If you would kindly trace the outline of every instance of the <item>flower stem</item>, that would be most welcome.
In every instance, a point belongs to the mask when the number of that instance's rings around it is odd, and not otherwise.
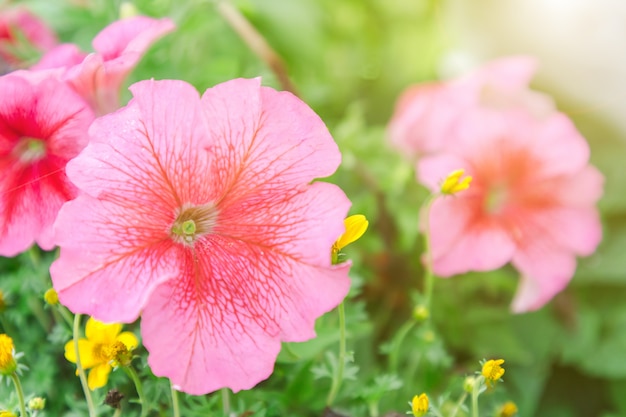
[[[20,413],[21,417],[27,417],[25,402],[22,386],[18,376],[16,372],[13,372],[10,376],[13,381],[19,401],[20,409]]]
[[[226,21],[256,55],[265,62],[275,75],[283,90],[288,91],[298,96],[296,88],[289,78],[285,64],[283,60],[262,35],[246,18],[240,11],[227,0],[217,0],[217,10]]]
[[[480,393],[480,389],[482,382],[483,384],[484,378],[480,376],[476,378],[472,387],[472,417],[479,417],[478,410],[478,397]]]
[[[77,369],[79,376],[86,400],[89,414],[90,417],[96,417],[95,409],[90,390],[88,385],[87,380],[84,369],[81,364],[79,347],[78,345],[81,314],[77,314],[74,316],[73,331],[73,342],[75,351],[76,359],[76,363]]]
[[[172,404],[173,416],[176,417],[180,417],[180,413],[178,397],[178,393],[177,391],[174,387],[171,381],[170,382],[170,388],[172,400]]]
[[[466,399],[467,397],[467,392],[464,392],[457,403],[456,403],[455,407],[449,417],[455,417],[457,414],[459,409]]]
[[[141,406],[141,412],[140,417],[144,417],[147,416],[148,410],[147,402],[146,402],[143,390],[142,384],[135,370],[130,366],[124,366],[122,367],[127,375],[130,377],[134,384],[138,395]]]
[[[221,391],[222,403],[224,415],[225,417],[229,417],[230,413],[230,396],[227,388],[222,388]]]
[[[415,326],[416,322],[414,319],[405,323],[397,332],[393,340],[391,349],[389,355],[389,364],[391,373],[396,373],[399,363],[400,349],[403,342],[406,337],[409,333],[411,329]]]
[[[339,321],[340,339],[339,354],[337,368],[331,384],[331,389],[327,398],[326,405],[331,406],[337,395],[342,382],[345,364],[346,352],[346,337],[345,314],[345,309],[343,301],[338,307]]]
[[[434,283],[432,252],[430,242],[430,212],[432,204],[439,194],[431,194],[424,203],[422,214],[422,220],[424,224],[423,241],[424,245],[425,265],[424,277],[425,281],[424,287],[425,301],[425,306],[429,313],[428,320],[432,316],[431,311],[432,298]]]

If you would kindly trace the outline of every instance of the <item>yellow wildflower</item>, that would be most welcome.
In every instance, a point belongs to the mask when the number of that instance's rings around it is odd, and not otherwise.
[[[17,367],[17,363],[15,359],[15,351],[13,341],[8,335],[4,334],[0,334],[0,375],[9,375],[16,371]]]
[[[0,412],[0,417],[16,417],[18,416],[14,413],[9,411],[3,410],[1,411]]]
[[[44,299],[47,304],[51,305],[55,305],[59,303],[58,295],[54,288],[49,288],[44,294]]]
[[[131,359],[130,352],[139,344],[136,336],[131,332],[121,332],[122,324],[105,324],[91,318],[87,322],[85,330],[86,338],[78,339],[78,347],[82,368],[91,370],[88,376],[88,385],[91,390],[105,386],[113,366],[121,365],[125,366],[129,364]],[[76,364],[76,355],[73,341],[69,341],[65,346],[65,356],[68,361]]]
[[[500,417],[512,417],[517,414],[518,410],[516,404],[510,401],[502,405],[502,406],[499,410],[497,416]]]
[[[422,392],[422,394],[414,396],[411,403],[412,408],[412,412],[415,417],[419,417],[423,416],[428,412],[429,404],[429,400],[426,394]]]
[[[440,188],[441,194],[452,195],[464,190],[468,189],[470,184],[472,180],[472,176],[466,176],[462,179],[465,172],[463,169],[459,169],[450,173],[446,178],[442,184]]]
[[[359,239],[364,234],[368,227],[369,223],[364,215],[359,214],[350,216],[344,220],[345,232],[337,238],[336,242],[332,245],[332,263],[335,264],[338,262],[338,254],[341,249]]]
[[[502,359],[495,360],[489,360],[484,363],[481,371],[482,375],[485,379],[487,385],[491,386],[497,382],[504,375],[505,371],[501,366],[505,361]]]

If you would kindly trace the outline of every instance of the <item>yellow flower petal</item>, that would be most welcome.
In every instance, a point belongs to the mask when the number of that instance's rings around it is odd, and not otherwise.
[[[81,364],[84,369],[88,369],[93,367],[101,363],[101,359],[94,355],[94,351],[95,345],[90,341],[86,339],[79,339],[78,344],[79,352],[81,360]],[[76,358],[73,340],[71,340],[65,344],[65,358],[72,363],[76,363]]]
[[[90,390],[94,390],[101,387],[105,386],[108,380],[108,377],[112,369],[112,368],[108,363],[97,366],[90,371],[88,377],[88,385]]]
[[[357,240],[364,234],[368,227],[369,223],[364,215],[358,214],[347,217],[344,221],[345,231],[342,235],[340,235],[334,245],[335,250],[340,250],[349,244]]]
[[[134,333],[130,332],[126,331],[128,332],[123,332],[117,336],[116,341],[120,341],[129,349],[127,350],[132,350],[136,348],[139,344],[139,342],[137,338]]]
[[[90,317],[86,324],[85,333],[87,339],[95,343],[106,344],[111,344],[115,342],[116,338],[121,331],[123,325],[119,324],[105,324]]]

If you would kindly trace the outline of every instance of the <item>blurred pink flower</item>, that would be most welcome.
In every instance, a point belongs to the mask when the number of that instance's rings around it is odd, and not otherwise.
[[[87,143],[87,130],[94,116],[87,104],[73,91],[63,83],[53,78],[34,81],[14,73],[0,77],[0,165],[0,251],[0,255],[11,256],[23,251],[36,242],[44,249],[53,249],[52,225],[62,204],[76,195],[76,189],[68,180],[64,171],[67,161],[77,155]]]
[[[23,50],[27,45],[22,45],[21,38],[30,43],[30,47],[34,47],[40,51],[47,51],[56,45],[57,41],[56,35],[47,27],[45,23],[24,8],[15,8],[0,11],[0,60],[4,60],[12,66],[20,66],[24,64],[19,52],[28,52]]]
[[[433,189],[438,191],[438,183],[453,169],[464,168],[473,178],[470,188],[454,196],[438,198],[431,208],[429,229],[431,236],[433,266],[435,274],[446,277],[469,271],[484,271],[496,269],[510,262],[522,273],[522,279],[512,305],[513,311],[522,312],[540,308],[567,285],[575,272],[577,255],[585,256],[594,252],[601,238],[601,225],[595,205],[603,191],[603,176],[589,164],[589,147],[567,117],[559,112],[540,120],[522,111],[504,111],[499,113],[475,111],[458,121],[460,125],[454,136],[449,138],[446,152],[422,158],[418,163],[418,179]]]
[[[169,377],[180,390],[196,395],[227,387],[235,391],[250,388],[270,375],[282,341],[303,341],[314,337],[314,319],[335,307],[349,291],[348,265],[331,266],[331,246],[344,229],[343,222],[350,204],[338,186],[312,180],[332,174],[340,164],[340,152],[321,120],[302,102],[290,94],[262,87],[259,80],[237,79],[211,88],[200,98],[192,87],[181,81],[142,81],[130,87],[134,97],[123,109],[97,119],[92,126],[90,145],[68,165],[68,175],[84,193],[64,206],[54,227],[61,256],[51,267],[51,275],[61,301],[74,312],[86,313],[106,322],[130,322],[142,315],[142,334],[154,374]]]
[[[458,119],[467,112],[476,109],[499,111],[516,108],[523,109],[539,118],[546,117],[554,111],[554,106],[550,97],[528,89],[528,85],[536,69],[536,63],[532,57],[519,56],[500,59],[492,62],[465,77],[448,82],[419,84],[408,88],[398,99],[395,111],[388,128],[388,137],[393,146],[413,158],[434,153],[444,148],[453,131],[458,125]]]
[[[94,53],[86,54],[72,44],[63,44],[56,47],[43,56],[40,62],[31,68],[37,70],[56,68],[65,68],[63,77],[78,93],[86,99],[99,116],[113,111],[119,108],[119,95],[121,87],[128,75],[138,63],[151,44],[166,34],[174,30],[174,23],[169,19],[153,19],[142,15],[114,22],[102,30],[93,40]]]

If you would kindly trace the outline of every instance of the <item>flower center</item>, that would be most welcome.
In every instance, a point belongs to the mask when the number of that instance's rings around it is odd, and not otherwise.
[[[22,137],[16,145],[14,149],[14,153],[21,161],[26,163],[38,161],[42,159],[46,156],[46,143],[44,140],[35,138],[27,137]]]
[[[179,210],[175,220],[170,229],[170,235],[173,240],[179,243],[192,246],[197,239],[211,232],[216,222],[218,213],[216,208],[211,204],[193,206],[185,203]]]
[[[489,188],[485,197],[484,202],[484,207],[487,212],[493,214],[500,214],[506,204],[508,197],[508,193],[507,188],[504,184],[500,184]]]

